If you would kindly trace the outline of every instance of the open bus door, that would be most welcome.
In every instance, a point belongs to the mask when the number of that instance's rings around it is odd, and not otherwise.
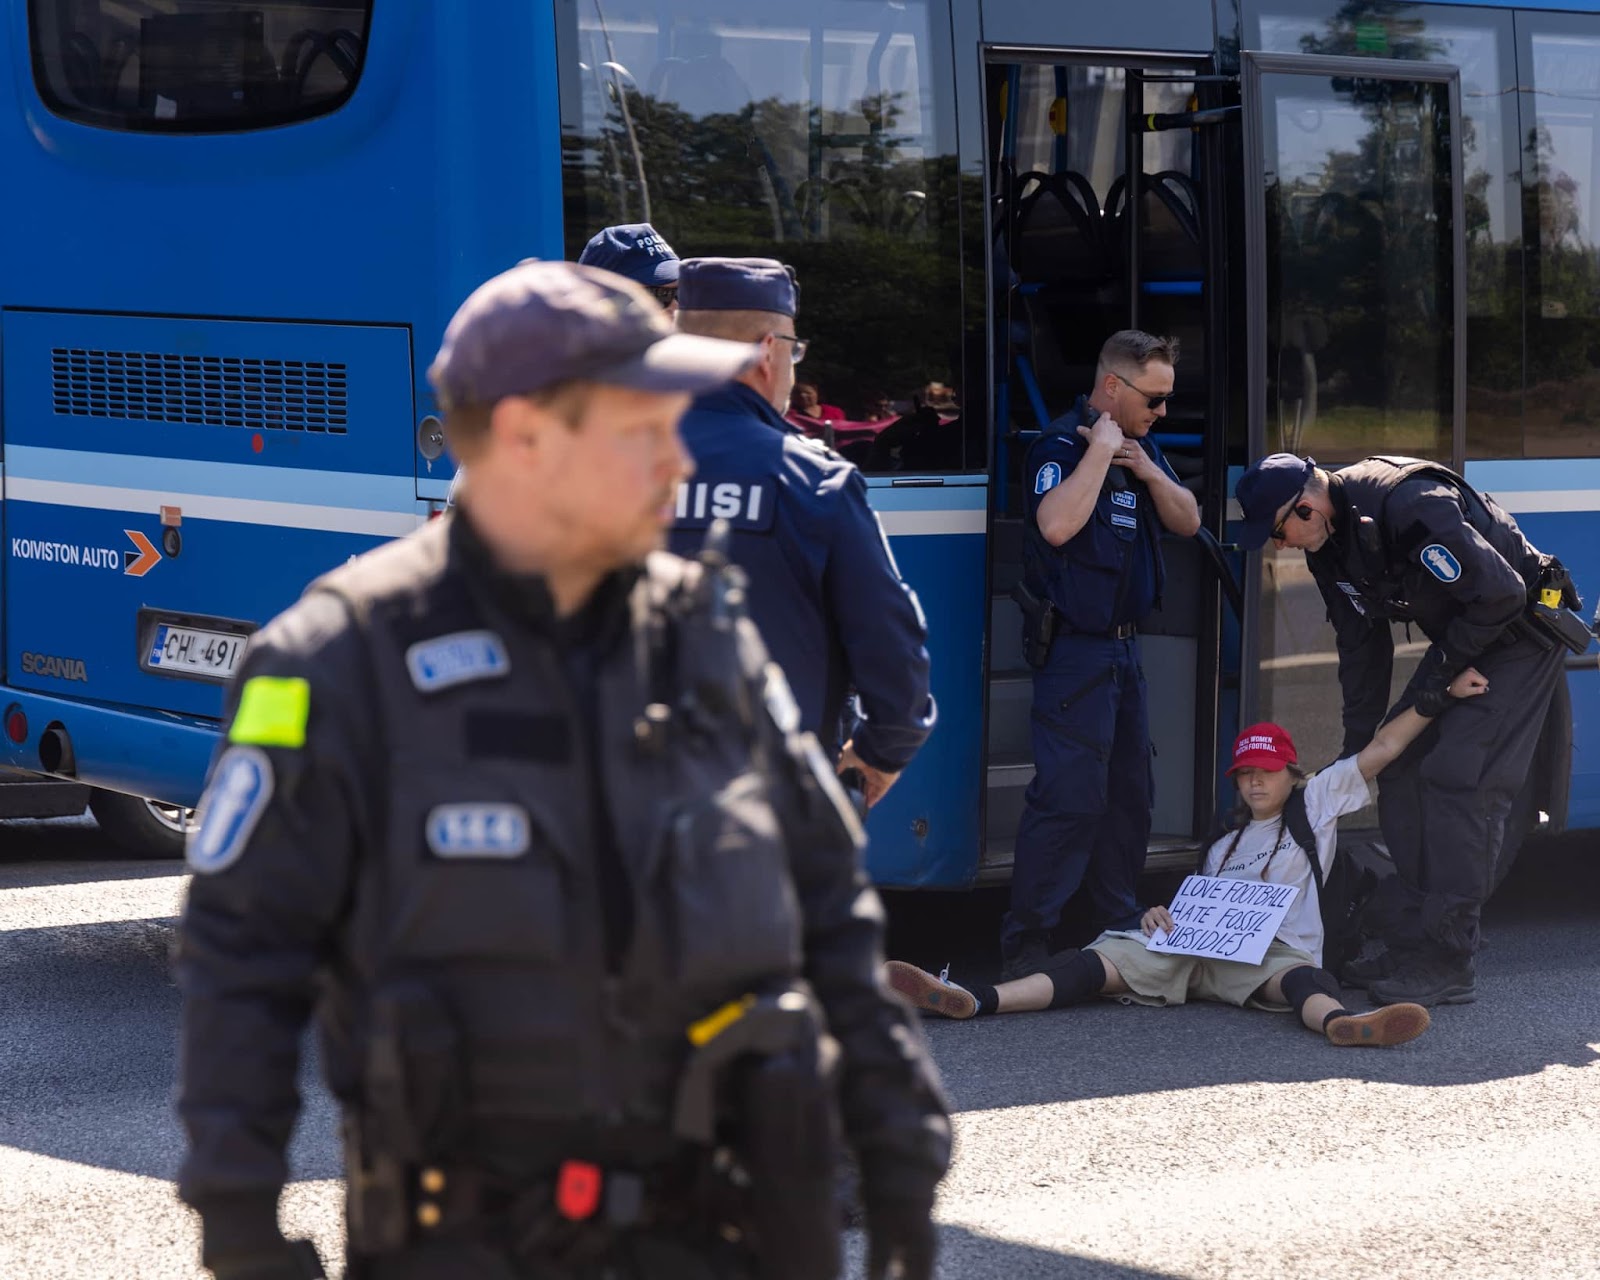
[[[1020,614],[1009,593],[1021,572],[1023,536],[1022,464],[1029,444],[1091,386],[1100,345],[1114,331],[1131,326],[1180,338],[1175,395],[1154,436],[1181,480],[1200,500],[1204,528],[1199,539],[1163,538],[1168,575],[1162,605],[1140,630],[1155,756],[1150,868],[1187,866],[1215,811],[1218,741],[1236,726],[1239,590],[1216,538],[1225,518],[1225,436],[1229,358],[1226,271],[1228,234],[1222,192],[1228,143],[1236,148],[1238,111],[1230,83],[1209,73],[1209,58],[992,50],[986,68],[988,208],[990,212],[991,386],[995,411],[985,842],[980,878],[1007,876],[1024,794],[1034,772],[1031,738],[1031,674],[1022,657]]]
[[[1454,66],[1383,60],[1244,54],[1242,92],[1245,114],[1249,456],[1289,450],[1334,468],[1376,453],[1411,455],[1463,469],[1465,433],[1465,270],[1459,73]],[[1254,718],[1279,721],[1292,728],[1302,760],[1316,765],[1338,756],[1343,734],[1334,636],[1302,551],[1267,546],[1248,574],[1244,704]],[[1422,635],[1396,635],[1395,691],[1405,686],[1428,643]],[[1354,822],[1373,826],[1370,812]]]

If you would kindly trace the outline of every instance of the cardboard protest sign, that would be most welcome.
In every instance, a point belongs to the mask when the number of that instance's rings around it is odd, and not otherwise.
[[[1188,875],[1168,908],[1176,926],[1173,930],[1159,930],[1147,939],[1147,949],[1157,952],[1194,955],[1251,964],[1259,964],[1299,891],[1297,887],[1261,881]]]

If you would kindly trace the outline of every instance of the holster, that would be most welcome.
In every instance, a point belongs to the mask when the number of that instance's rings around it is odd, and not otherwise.
[[[1570,573],[1558,558],[1547,554],[1541,556],[1537,587],[1531,595],[1528,621],[1536,631],[1547,638],[1563,645],[1577,656],[1587,652],[1592,637],[1591,628],[1581,619],[1582,602]],[[1560,592],[1559,604],[1546,603],[1541,597],[1550,592]]]
[[[674,1130],[689,1141],[726,1144],[736,1162],[745,1192],[745,1225],[765,1277],[775,1280],[833,1280],[842,1270],[838,1212],[834,1202],[836,1168],[841,1146],[836,1087],[838,1045],[821,1030],[820,1016],[807,996],[792,990],[775,997],[747,997],[696,1025],[704,1029],[716,1024],[709,1034],[690,1032],[696,1047],[688,1062],[678,1096]]]
[[[409,1235],[411,1218],[407,1168],[449,1158],[467,1122],[458,1030],[442,1000],[422,983],[408,982],[384,986],[372,998],[361,1095],[356,1118],[347,1119],[344,1126],[349,1234],[354,1251],[376,1254],[403,1247]]]
[[[1051,601],[1036,596],[1024,581],[1018,581],[1011,591],[1011,597],[1018,605],[1022,615],[1023,625],[1022,633],[1024,657],[1030,667],[1037,670],[1046,666],[1050,650],[1059,628],[1060,615]]]
[[[1593,637],[1589,627],[1571,609],[1563,607],[1552,607],[1537,601],[1531,604],[1527,617],[1528,621],[1535,631],[1554,641],[1563,645],[1576,655],[1582,655],[1587,651]]]

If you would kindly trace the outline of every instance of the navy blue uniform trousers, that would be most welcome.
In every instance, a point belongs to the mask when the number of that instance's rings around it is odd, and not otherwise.
[[[1033,942],[1043,942],[1059,920],[1063,907],[1082,885],[1088,888],[1096,925],[1106,928],[1134,928],[1140,920],[1137,881],[1145,860],[1150,829],[1153,783],[1146,689],[1137,640],[1067,633],[1054,641],[1046,666],[1034,673],[1031,725],[1036,774],[1027,791],[1015,847],[1010,910],[1002,927],[1002,953],[1008,959]]]

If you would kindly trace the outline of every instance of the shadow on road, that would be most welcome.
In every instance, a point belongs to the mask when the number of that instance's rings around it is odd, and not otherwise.
[[[1335,1049],[1289,1017],[1207,1003],[1152,1009],[1106,1001],[1067,1010],[959,1022],[929,1019],[925,1028],[960,1111],[982,1110],[1224,1085],[1353,1079],[1417,1087],[1470,1084],[1595,1063],[1600,1032],[1600,989],[1594,982],[1593,930],[1600,921],[1600,839],[1592,831],[1532,845],[1487,910],[1476,1003],[1435,1009],[1432,1029],[1413,1044],[1390,1050]],[[891,895],[890,954],[933,969],[952,962],[952,977],[993,981],[998,963],[995,940],[1006,900],[1003,889],[963,895]],[[1345,992],[1350,1007],[1367,1008],[1363,992]],[[1079,927],[1069,943],[1090,941],[1091,933]]]
[[[176,1081],[179,998],[171,977],[169,958],[175,919],[142,919],[0,932],[0,1075],[0,1144],[98,1167],[163,1178],[174,1178],[182,1150],[180,1129],[171,1105]],[[338,1172],[331,1099],[317,1081],[311,1053],[305,1052],[300,1089],[306,1105],[290,1154],[294,1180],[334,1177]]]

